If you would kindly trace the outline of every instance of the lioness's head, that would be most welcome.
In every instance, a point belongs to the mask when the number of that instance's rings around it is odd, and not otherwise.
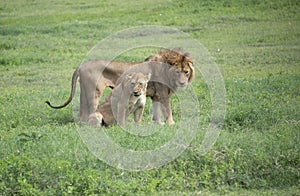
[[[126,80],[127,79],[131,94],[135,96],[136,97],[138,97],[142,95],[146,95],[147,85],[147,84],[151,77],[151,75],[150,73],[145,75],[145,74],[138,72],[140,73],[131,73],[126,76]]]
[[[177,78],[176,83],[177,87],[186,87],[188,83],[189,83],[193,80],[194,76],[194,66],[193,68],[194,61],[190,58],[188,53],[184,53],[181,49],[176,48],[171,50],[169,49],[162,49],[155,54],[147,58],[145,61],[153,61],[166,63],[170,65],[175,69],[176,69],[176,74],[175,78]]]

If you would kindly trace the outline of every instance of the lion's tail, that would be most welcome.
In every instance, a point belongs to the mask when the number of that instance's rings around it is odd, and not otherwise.
[[[58,106],[54,106],[48,101],[44,102],[47,104],[52,108],[55,109],[60,109],[66,107],[72,100],[75,94],[77,80],[79,76],[79,68],[77,68],[74,72],[72,78],[72,84],[71,93],[67,101],[62,105]]]

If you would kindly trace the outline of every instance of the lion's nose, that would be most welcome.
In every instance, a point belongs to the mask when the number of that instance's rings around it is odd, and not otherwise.
[[[186,84],[186,82],[180,82],[180,84],[179,82],[180,86],[185,86]]]

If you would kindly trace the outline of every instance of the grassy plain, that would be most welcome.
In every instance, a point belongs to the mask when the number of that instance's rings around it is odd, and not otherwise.
[[[177,0],[163,1],[154,0],[126,1],[109,0],[101,1],[77,0],[55,1],[17,0],[13,1],[1,0],[0,5],[0,178],[0,194],[5,195],[90,195],[97,194],[120,195],[142,194],[173,195],[214,195],[224,194],[233,195],[299,195],[300,189],[300,85],[300,3],[296,0],[272,0],[258,1],[228,0],[181,1]],[[49,109],[43,102],[49,99],[56,103],[61,103],[69,94],[70,81],[72,73],[92,47],[106,37],[118,31],[141,25],[159,25],[175,27],[187,33],[206,47],[218,65],[225,80],[227,108],[226,118],[219,138],[214,146],[207,154],[200,156],[199,152],[201,136],[196,137],[187,149],[179,158],[160,168],[148,171],[130,172],[114,168],[97,159],[90,153],[78,134],[71,107],[57,111]],[[192,83],[201,104],[201,120],[208,123],[210,111],[210,98],[205,82]],[[150,53],[133,52],[122,58],[128,61],[141,61]],[[106,131],[118,134],[117,128],[111,128]],[[153,145],[157,145],[158,141],[153,141]],[[168,131],[165,126],[161,131]],[[146,145],[151,145],[151,139]]]

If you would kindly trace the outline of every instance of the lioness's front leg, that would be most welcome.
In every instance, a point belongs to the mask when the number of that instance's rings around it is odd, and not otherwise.
[[[142,119],[142,116],[144,111],[144,107],[140,106],[142,107],[138,107],[134,112],[134,121],[137,123],[141,123]]]
[[[126,107],[125,109],[124,104],[120,103],[119,103],[117,107],[117,115],[116,120],[118,125],[122,127],[124,127],[126,119]]]

